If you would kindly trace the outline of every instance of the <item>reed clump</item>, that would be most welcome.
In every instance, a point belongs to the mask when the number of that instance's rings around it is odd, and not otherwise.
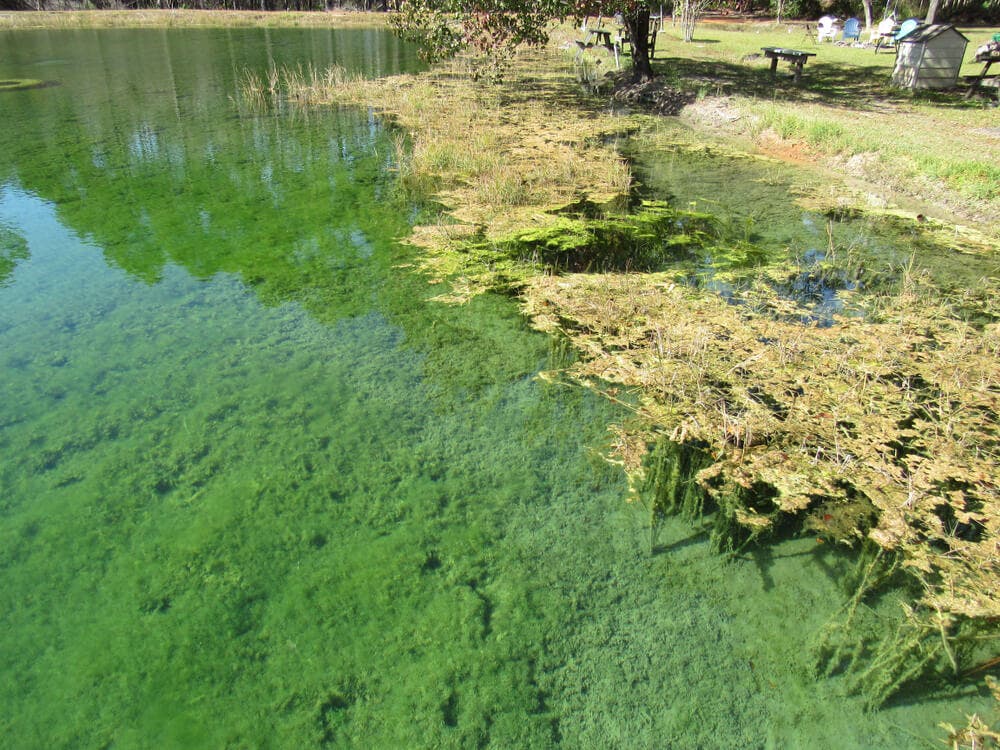
[[[289,106],[308,107],[327,103],[329,99],[327,92],[337,88],[351,85],[361,79],[360,75],[351,73],[344,68],[336,65],[322,69],[311,64],[304,66],[271,66],[263,73],[245,69],[239,76],[237,88],[238,102],[252,111],[260,113],[275,109],[279,110]]]

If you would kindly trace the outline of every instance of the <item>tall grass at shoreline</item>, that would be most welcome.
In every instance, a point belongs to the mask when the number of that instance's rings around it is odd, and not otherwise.
[[[958,150],[953,153],[941,153],[941,147],[928,142],[941,139],[941,133],[917,128],[916,134],[887,128],[870,129],[848,121],[841,115],[811,108],[790,109],[782,104],[759,103],[740,103],[754,122],[749,131],[757,138],[769,133],[787,141],[800,142],[817,153],[846,158],[868,155],[871,162],[874,155],[882,162],[883,179],[895,182],[902,189],[906,180],[936,180],[957,197],[972,203],[982,203],[982,210],[989,210],[989,204],[1000,202],[1000,169],[991,161],[988,140],[983,149]],[[957,129],[952,131],[956,141],[966,140]],[[920,116],[914,113],[909,116],[915,120]]]
[[[310,63],[304,66],[300,64],[293,67],[285,66],[279,67],[272,65],[265,74],[245,69],[241,74],[238,85],[238,93],[241,100],[252,108],[260,111],[289,102],[307,107],[330,103],[330,92],[346,85],[352,85],[362,80],[362,75],[349,73],[343,66],[333,65],[321,70]]]
[[[422,76],[401,76],[371,80],[349,74],[339,67],[322,70],[310,67],[272,69],[267,76],[245,74],[239,88],[243,99],[260,107],[291,104],[307,107],[340,105],[376,108],[399,127],[396,158],[402,184],[425,192],[431,189],[453,219],[489,236],[499,236],[519,226],[554,220],[550,210],[585,200],[604,205],[626,196],[633,180],[627,163],[605,139],[625,129],[625,119],[594,108],[594,101],[569,86],[570,80],[554,74],[540,58],[537,64],[517,69],[524,86],[514,81],[501,86],[476,85],[467,79],[459,61]],[[577,97],[582,108],[591,110],[587,117],[567,117],[568,111],[557,100]],[[428,234],[418,231],[418,237],[433,243]]]

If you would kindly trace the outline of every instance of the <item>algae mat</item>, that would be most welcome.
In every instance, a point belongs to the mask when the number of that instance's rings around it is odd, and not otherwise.
[[[919,695],[871,716],[837,682],[812,678],[809,646],[843,599],[835,584],[844,562],[808,537],[751,558],[723,561],[696,528],[668,525],[650,556],[644,515],[624,503],[626,484],[599,456],[607,425],[622,415],[588,392],[544,385],[534,374],[559,364],[560,350],[526,328],[513,301],[487,295],[457,309],[426,301],[437,290],[408,270],[412,252],[395,243],[425,211],[393,190],[392,135],[364,111],[260,118],[242,113],[229,97],[242,65],[266,69],[271,55],[306,61],[363,43],[320,32],[21,32],[5,34],[0,75],[29,78],[40,66],[63,86],[7,93],[0,144],[0,356],[5,389],[0,408],[0,747],[184,747],[905,747],[940,736],[935,723],[987,705],[978,695]],[[408,52],[379,37],[369,55],[375,75],[406,63]]]

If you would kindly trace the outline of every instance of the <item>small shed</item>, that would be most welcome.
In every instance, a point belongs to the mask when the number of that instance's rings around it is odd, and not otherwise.
[[[913,90],[918,88],[937,89],[955,87],[969,40],[952,25],[934,24],[917,28],[897,41],[897,56],[892,78],[893,85]]]

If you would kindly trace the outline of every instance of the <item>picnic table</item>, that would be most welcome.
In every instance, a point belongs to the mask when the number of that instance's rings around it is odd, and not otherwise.
[[[585,35],[583,40],[577,40],[576,43],[578,47],[577,58],[577,62],[579,62],[585,50],[598,46],[604,47],[613,53],[615,59],[616,67],[620,69],[620,51],[618,43],[612,39],[612,34],[619,36],[618,30],[606,27],[585,28]]]
[[[993,63],[1000,62],[1000,47],[990,47],[976,54],[975,59],[976,62],[984,62],[985,66],[980,74],[972,78],[970,85],[963,99],[970,99],[975,93],[986,77]]]
[[[776,71],[779,60],[784,60],[789,62],[793,70],[794,83],[799,83],[801,79],[803,66],[811,56],[815,56],[817,54],[787,48],[769,47],[763,47],[762,49],[766,57],[771,60],[770,70],[772,78],[776,75]]]

